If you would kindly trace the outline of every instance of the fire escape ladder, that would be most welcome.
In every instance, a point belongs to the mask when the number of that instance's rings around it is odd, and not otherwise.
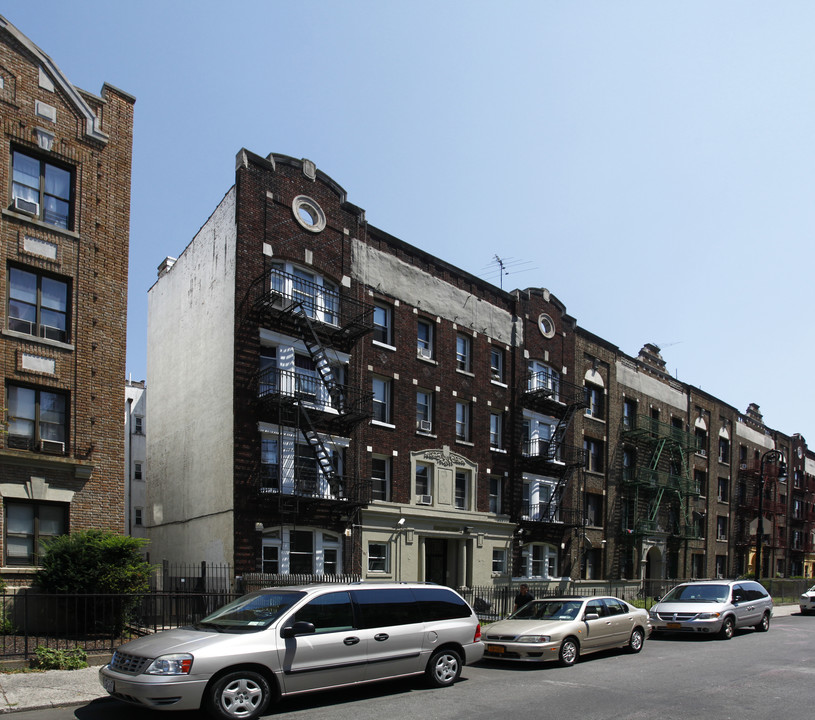
[[[575,470],[575,465],[567,465],[551,493],[545,509],[545,516],[548,521],[552,521],[561,505],[565,489]]]
[[[302,334],[303,341],[316,367],[318,373],[332,401],[332,405],[338,412],[342,412],[343,398],[342,391],[339,385],[323,344],[318,338],[311,320],[301,307],[295,315]]]
[[[556,452],[556,449],[560,447],[565,437],[566,432],[575,414],[580,407],[584,407],[584,403],[576,402],[568,405],[562,417],[560,417],[551,438],[550,445],[550,453]]]
[[[664,487],[660,487],[650,503],[648,519],[650,523],[655,524],[656,522],[661,502],[665,490]]]
[[[328,483],[332,493],[337,497],[341,497],[341,485],[331,460],[331,456],[326,447],[323,441],[315,429],[307,410],[303,405],[300,405],[300,414],[304,422],[301,430],[308,443],[313,450],[321,473]]]

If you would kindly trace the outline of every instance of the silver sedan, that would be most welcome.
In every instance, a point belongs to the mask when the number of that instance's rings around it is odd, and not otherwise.
[[[572,666],[580,655],[616,647],[626,647],[630,652],[637,653],[642,649],[644,641],[651,633],[647,612],[615,597],[565,597],[536,600],[525,605],[504,620],[492,624],[484,629],[485,658],[521,662],[538,662],[556,660],[563,666]]]

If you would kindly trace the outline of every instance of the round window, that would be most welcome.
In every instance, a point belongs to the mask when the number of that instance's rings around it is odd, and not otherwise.
[[[549,338],[553,337],[555,334],[555,325],[553,320],[548,314],[542,313],[538,319],[538,323],[539,329],[543,336]]]
[[[316,201],[306,196],[300,195],[293,200],[292,207],[295,218],[301,226],[310,231],[315,233],[323,230],[326,225],[326,220],[325,215],[321,208]]]

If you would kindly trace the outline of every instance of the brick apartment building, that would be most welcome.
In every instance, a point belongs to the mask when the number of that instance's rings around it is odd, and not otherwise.
[[[755,546],[760,460],[770,450],[781,449],[796,480],[778,478],[777,463],[768,463],[764,474],[764,568],[785,574],[812,570],[815,457],[800,436],[788,437],[765,426],[756,405],[744,413],[667,375],[659,347],[647,344],[636,358],[577,325],[562,303],[545,289],[502,290],[370,225],[339,185],[309,161],[273,154],[265,159],[243,149],[237,156],[235,184],[178,259],[166,258],[149,293],[148,344],[149,425],[148,448],[148,522],[152,559],[234,564],[236,574],[359,574],[368,579],[428,580],[455,586],[503,584],[509,580],[626,579],[729,575],[748,571]],[[787,509],[799,507],[798,529],[789,529]]]
[[[4,18],[0,17],[0,121],[2,128],[0,184],[8,192],[0,214],[0,293],[4,299],[0,337],[0,391],[8,428],[0,437],[0,493],[2,497],[2,577],[10,583],[27,584],[36,564],[41,540],[56,534],[93,527],[124,531],[123,465],[124,461],[121,403],[124,376],[131,161],[134,97],[105,84],[99,97],[73,86],[51,59]]]

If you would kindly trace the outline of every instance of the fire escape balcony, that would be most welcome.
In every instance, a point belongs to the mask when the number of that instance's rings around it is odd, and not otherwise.
[[[521,461],[524,470],[554,476],[562,474],[568,469],[585,466],[587,454],[585,449],[563,443],[557,443],[541,440],[531,440],[522,443],[521,452]]]
[[[265,327],[296,336],[301,335],[303,315],[313,324],[315,334],[322,343],[348,351],[359,338],[373,330],[373,305],[356,299],[347,292],[329,285],[311,282],[293,274],[273,269],[255,280],[249,288],[244,304],[244,316]]]
[[[281,469],[279,464],[263,463],[257,476],[257,487],[259,498],[282,504],[294,500],[344,507],[368,505],[372,498],[372,485],[370,479],[363,479],[353,475],[334,475],[334,481],[338,491],[333,493],[327,480],[314,463],[295,463],[293,468],[285,477],[281,477]]]
[[[673,474],[665,471],[652,469],[645,467],[638,468],[626,468],[622,475],[622,481],[624,485],[648,489],[658,490],[660,489],[677,491],[683,495],[694,496],[700,496],[700,490],[696,482],[684,476]]]
[[[371,416],[373,393],[353,386],[335,384],[330,388],[315,374],[271,368],[260,373],[258,377],[258,391],[257,395],[259,419],[287,425],[297,425],[301,407],[306,407],[315,425],[330,432],[349,432],[357,425]]]
[[[563,508],[558,506],[553,503],[541,502],[543,503],[523,503],[521,510],[521,521],[525,523],[542,523],[572,526],[577,526],[581,524],[579,520],[579,515],[577,510],[572,508]]]
[[[589,407],[587,388],[552,376],[549,372],[526,373],[520,392],[521,400],[524,407],[556,417],[563,415],[566,410],[570,408]]]
[[[695,434],[687,432],[682,429],[642,414],[638,414],[628,420],[622,431],[623,437],[630,439],[640,440],[646,443],[655,443],[665,441],[670,445],[686,450],[696,452],[699,448],[699,442]]]

